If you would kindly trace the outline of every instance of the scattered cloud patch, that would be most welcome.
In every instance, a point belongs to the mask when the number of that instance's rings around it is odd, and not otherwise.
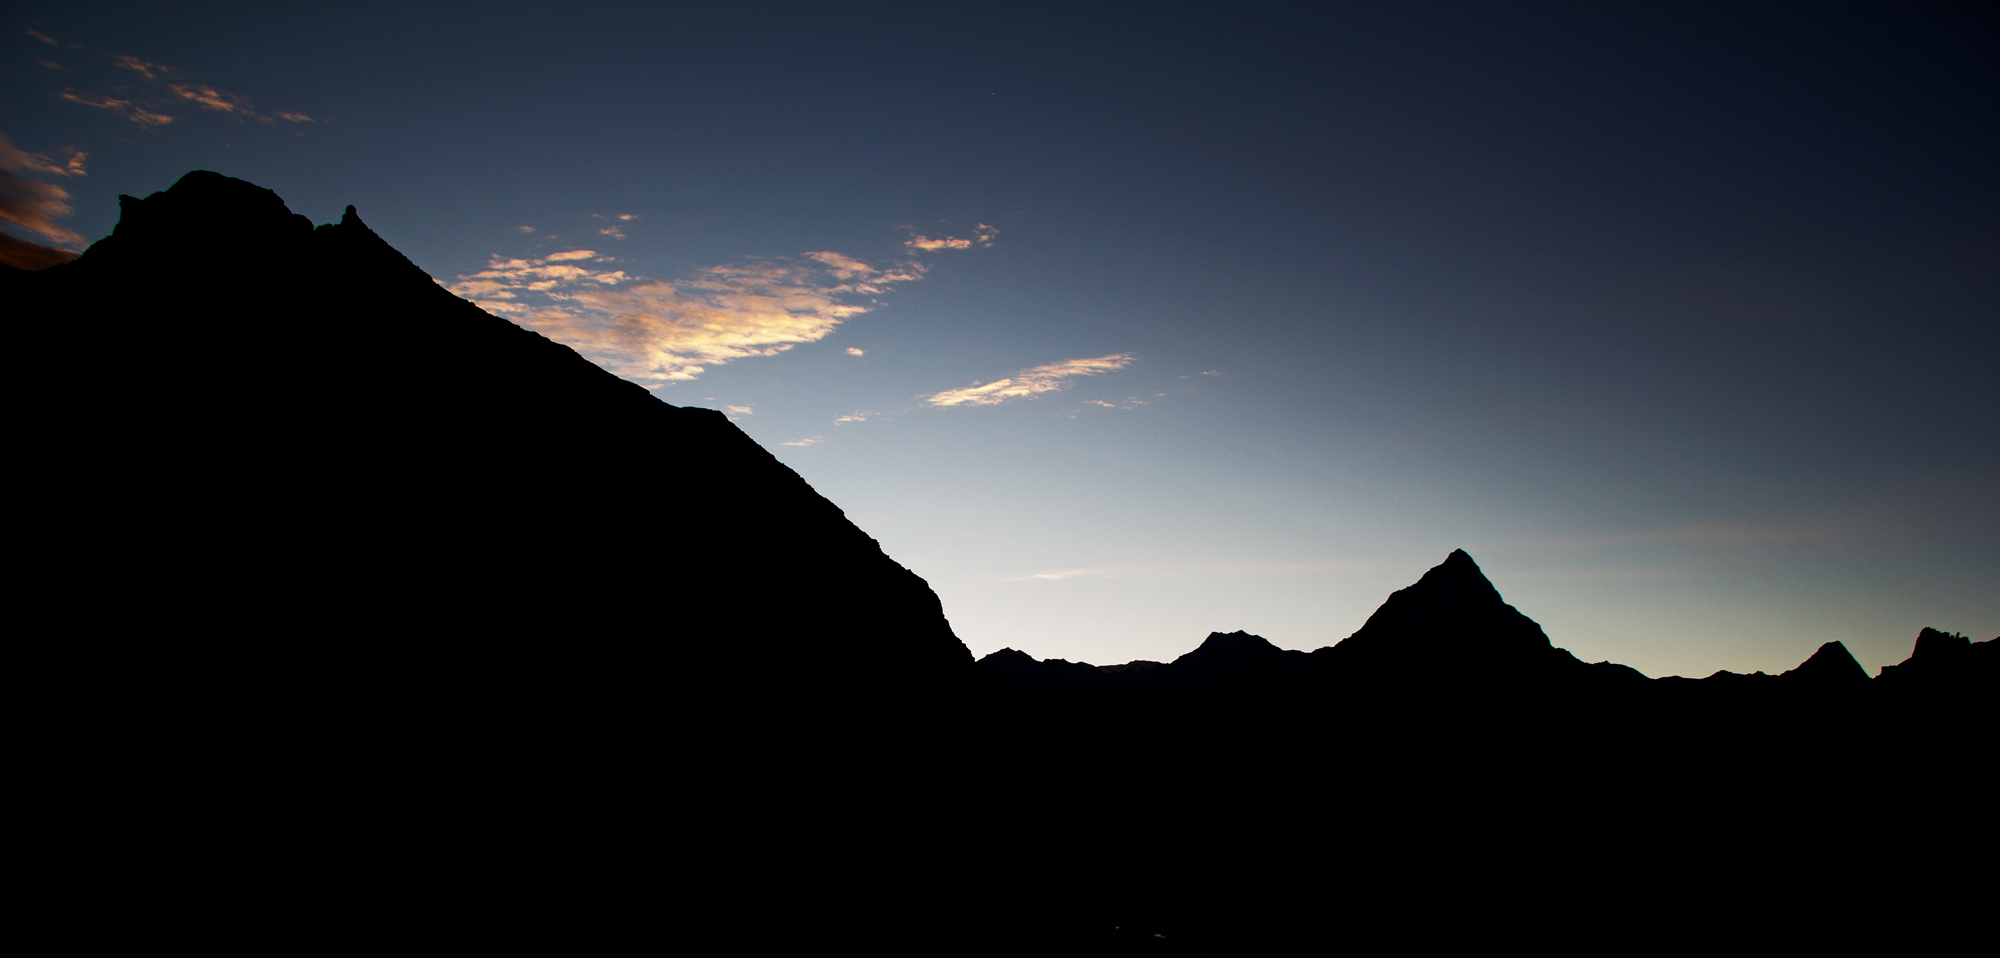
[[[799,447],[809,447],[822,444],[826,442],[825,436],[816,436],[808,438],[789,441],[780,444],[784,446]]]
[[[62,187],[21,176],[23,172],[63,176],[84,176],[84,154],[74,151],[69,159],[60,163],[43,154],[31,153],[17,149],[0,134],[0,221],[9,222],[58,244],[81,246],[84,242],[83,236],[55,222],[73,212],[67,201],[71,197]]]
[[[969,239],[946,236],[937,238],[933,238],[919,234],[915,235],[904,244],[911,253],[971,249],[975,247],[990,247],[999,233],[999,229],[983,223],[976,225],[973,237]]]
[[[191,102],[205,109],[217,112],[256,116],[255,111],[251,110],[246,99],[217,90],[212,87],[196,85],[175,84],[168,87],[169,92],[182,100]]]
[[[845,351],[847,355],[859,357],[865,355],[865,351],[856,347],[848,347]]]
[[[833,421],[837,424],[853,422],[864,422],[881,414],[872,410],[863,410],[838,417]]]
[[[149,63],[131,55],[121,55],[114,60],[115,66],[137,73],[149,82],[157,82],[160,75],[172,75],[179,72],[170,68],[155,64]]]
[[[107,57],[112,73],[105,74],[102,59],[93,71],[100,77],[99,90],[66,90],[59,94],[62,99],[94,108],[111,110],[142,126],[153,127],[170,125],[175,118],[167,111],[177,107],[191,107],[270,125],[283,121],[290,124],[317,123],[316,118],[297,110],[283,110],[267,114],[255,110],[247,97],[193,81],[190,72],[127,54],[110,56],[98,52],[98,57]],[[51,38],[28,31],[46,43],[80,49],[82,44],[59,44]],[[48,61],[39,61],[52,68],[66,71],[70,68]],[[117,92],[115,96],[101,91],[106,89]]]
[[[615,261],[589,250],[572,250],[534,259],[493,257],[483,272],[461,276],[451,290],[483,307],[570,345],[615,374],[653,388],[696,378],[709,367],[752,356],[771,356],[826,337],[843,321],[874,308],[873,297],[921,277],[925,267],[915,262],[879,268],[836,252],[809,252],[800,259],[753,260],[699,269],[689,278],[673,281],[634,276],[605,266]]]
[[[516,228],[520,232],[528,234],[532,234],[536,232],[536,228],[535,227],[523,225]]]
[[[48,69],[67,72],[69,68],[53,61],[45,59],[36,58],[36,62]]]
[[[68,150],[65,158],[59,161],[45,154],[27,152],[14,147],[4,134],[0,134],[0,168],[20,172],[34,172],[66,177],[87,175],[85,165],[88,154],[78,150]]]
[[[752,415],[754,413],[753,406],[747,405],[725,405],[722,410],[733,420],[740,417]]]
[[[150,110],[129,100],[87,93],[82,94],[66,91],[59,96],[66,100],[90,107],[111,110],[142,126],[163,126],[172,122],[173,116]]]
[[[1098,375],[1124,368],[1136,361],[1136,357],[1125,352],[1095,358],[1066,360],[1024,370],[1010,377],[983,384],[942,391],[925,398],[930,405],[944,407],[966,405],[977,406],[996,405],[1012,399],[1028,398],[1065,388],[1065,380],[1076,377]]]
[[[49,246],[18,239],[6,232],[0,232],[0,264],[27,271],[36,271],[73,260],[79,255],[76,251]]]
[[[623,224],[631,222],[637,218],[635,214],[617,214],[613,215],[597,214],[592,214],[593,218],[606,221],[607,225],[598,229],[597,233],[619,240],[627,239]]]
[[[1106,570],[1092,569],[1080,569],[1055,572],[1037,573],[1029,574],[1026,578],[1033,580],[1056,581],[1098,573]]]

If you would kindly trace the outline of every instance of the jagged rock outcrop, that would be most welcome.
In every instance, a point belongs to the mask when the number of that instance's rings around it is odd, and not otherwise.
[[[1882,667],[1878,680],[1900,694],[1919,694],[1933,692],[1950,695],[1977,693],[1990,697],[2000,686],[2000,638],[1974,643],[1966,636],[1925,627],[1920,632],[1910,657],[1898,664]]]

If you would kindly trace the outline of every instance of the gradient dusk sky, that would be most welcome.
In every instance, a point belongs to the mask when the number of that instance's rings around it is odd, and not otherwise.
[[[1905,658],[1920,627],[2000,635],[2000,109],[1991,5],[1328,4],[112,5],[20,1],[0,15],[0,133],[6,233],[75,250],[112,230],[120,192],[146,196],[201,168],[268,186],[313,222],[337,221],[345,205],[442,283],[680,404],[720,408],[931,585],[969,647],[1104,663],[1177,657],[1212,631],[1247,630],[1307,650],[1350,635],[1386,597],[1461,546],[1557,646],[1656,675],[1788,669],[1836,638],[1870,671]],[[597,502],[547,506],[626,530],[668,563],[701,563],[704,544],[678,537],[681,512],[761,508],[687,475],[638,475]],[[66,362],[80,382],[147,401],[147,382],[94,381],[92,356],[118,345],[81,329]],[[665,581],[650,603],[670,631],[681,596]],[[399,336],[361,314],[336,335]],[[437,368],[476,397],[482,369]],[[216,281],[229,282],[231,250],[215,249]]]

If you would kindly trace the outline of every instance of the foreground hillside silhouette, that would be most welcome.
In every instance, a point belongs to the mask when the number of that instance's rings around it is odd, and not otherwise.
[[[549,341],[452,296],[348,213],[316,228],[264,188],[200,171],[145,199],[124,198],[118,229],[78,258],[29,273],[0,266],[0,295],[17,308],[17,397],[33,476],[22,538],[34,560],[25,591],[55,615],[26,641],[37,800],[95,823],[81,841],[104,856],[68,855],[58,872],[86,898],[116,876],[143,875],[158,926],[225,940],[272,922],[293,941],[490,940],[604,948],[632,942],[745,951],[806,945],[949,954],[1257,954],[1470,941],[1620,947],[1672,939],[1679,930],[1775,944],[1844,936],[1855,900],[1897,916],[1906,946],[1943,925],[1896,910],[1922,900],[1926,915],[1967,914],[1969,889],[1936,861],[1977,854],[1987,809],[1997,645],[1925,628],[1909,660],[1871,679],[1835,641],[1787,673],[1651,679],[1619,664],[1579,662],[1504,599],[1467,553],[1453,552],[1338,645],[1304,654],[1242,632],[1214,634],[1176,662],[1099,667],[1000,651],[975,664],[926,584],[717,412],[668,405]],[[168,890],[216,876],[191,905]]]

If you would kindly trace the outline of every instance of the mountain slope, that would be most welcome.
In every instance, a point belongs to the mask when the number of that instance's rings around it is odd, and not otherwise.
[[[117,582],[106,630],[123,632],[164,617],[203,622],[206,639],[194,654],[241,665],[246,654],[311,657],[315,674],[429,689],[476,686],[482,695],[519,683],[653,686],[702,697],[820,695],[953,686],[972,662],[927,585],[716,411],[669,406],[557,344],[456,298],[369,230],[350,206],[340,223],[313,227],[268,189],[198,171],[146,199],[123,197],[119,227],[73,262],[4,278],[23,310],[37,370],[22,398],[34,406],[44,490],[65,519],[43,526],[50,589],[82,591]]]

